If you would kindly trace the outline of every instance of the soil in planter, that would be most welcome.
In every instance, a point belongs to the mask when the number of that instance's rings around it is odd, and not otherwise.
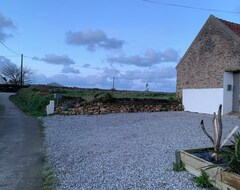
[[[193,155],[209,162],[210,162],[214,164],[222,164],[222,162],[220,161],[215,161],[214,157],[212,157],[213,152],[207,151],[202,151],[200,152],[192,153],[192,155]]]
[[[191,154],[193,155],[200,158],[205,160],[214,164],[224,164],[224,160],[216,161],[214,157],[212,156],[213,154],[213,149],[208,149],[210,150],[199,151],[201,152],[195,152]],[[224,147],[221,149],[226,150],[230,150],[233,148],[231,147]]]

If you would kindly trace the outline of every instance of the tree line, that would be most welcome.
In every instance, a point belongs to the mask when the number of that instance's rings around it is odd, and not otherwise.
[[[18,67],[17,65],[10,63],[12,64],[6,64],[8,63],[0,65],[0,76],[2,79],[3,83],[17,85],[21,85],[21,77],[22,79],[22,85],[25,85],[30,83],[31,82],[30,79],[33,73],[31,69],[27,67],[23,67],[22,70],[22,75],[21,72],[21,67]]]

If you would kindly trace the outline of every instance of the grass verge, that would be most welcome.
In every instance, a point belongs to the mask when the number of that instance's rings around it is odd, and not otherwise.
[[[44,166],[43,171],[43,177],[42,175],[43,181],[43,185],[42,189],[45,190],[53,190],[55,187],[57,183],[57,181],[54,174],[53,169],[54,167],[52,165],[48,164]]]
[[[42,155],[43,168],[42,171],[42,190],[54,190],[57,185],[57,180],[54,174],[54,166],[51,164],[50,164],[47,153],[46,148],[44,147]],[[43,141],[45,137],[45,127],[42,120],[39,120],[39,127],[41,134]]]
[[[46,107],[49,103],[49,100],[53,99],[53,95],[49,93],[41,93],[33,88],[24,88],[20,90],[14,95],[10,96],[10,100],[16,104],[21,110],[30,115],[35,116],[45,116],[46,114]]]

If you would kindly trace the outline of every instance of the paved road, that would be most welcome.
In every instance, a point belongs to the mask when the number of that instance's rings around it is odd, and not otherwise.
[[[36,190],[41,189],[42,182],[41,177],[41,170],[42,166],[41,155],[42,144],[41,143],[41,137],[37,119],[27,116],[16,107],[8,98],[11,93],[0,93],[0,190]]]

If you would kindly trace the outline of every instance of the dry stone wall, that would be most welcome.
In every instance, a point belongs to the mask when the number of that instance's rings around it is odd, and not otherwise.
[[[183,109],[182,105],[177,101],[173,100],[167,100],[145,99],[117,99],[117,100],[110,102],[95,102],[80,104],[75,104],[73,107],[69,108],[65,108],[61,106],[56,109],[56,114],[71,115],[84,115],[82,114],[92,115],[105,114],[112,113],[133,112],[150,112],[171,111],[182,111]]]

